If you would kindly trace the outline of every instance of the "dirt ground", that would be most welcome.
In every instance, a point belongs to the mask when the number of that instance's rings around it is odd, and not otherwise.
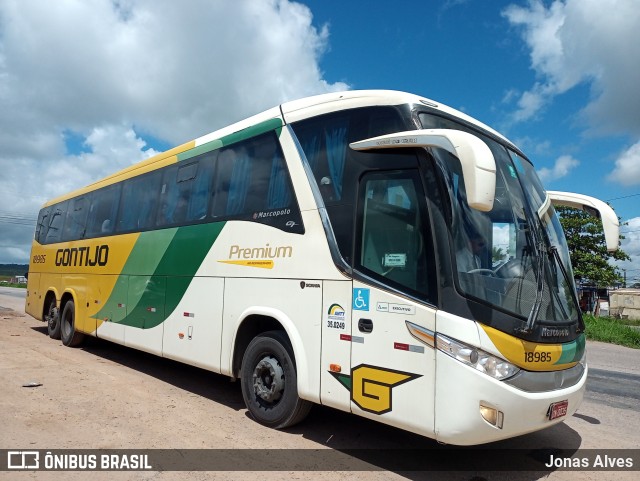
[[[218,449],[270,449],[311,450],[353,448],[439,447],[433,441],[338,411],[316,406],[305,422],[286,431],[276,431],[257,424],[248,415],[243,402],[239,383],[231,382],[228,378],[92,338],[79,348],[68,348],[48,337],[45,324],[16,311],[0,307],[0,449]],[[332,467],[332,471],[274,471],[280,458],[265,461],[265,471],[253,473],[229,471],[217,472],[0,472],[0,479],[89,479],[120,480],[221,479],[225,480],[255,478],[262,480],[295,479],[385,480],[390,479],[511,479],[509,473],[415,473],[384,471],[349,471],[348,461]],[[593,416],[583,415],[566,420],[569,426],[547,429],[541,437],[522,437],[521,447],[547,442],[555,436],[577,438],[578,447],[590,447],[598,441],[590,441]],[[634,473],[575,473],[558,471],[548,475],[526,475],[527,480],[548,477],[552,479],[635,479]],[[621,446],[638,447],[637,426],[627,426],[630,436],[636,431],[634,440]],[[612,438],[616,436],[615,431],[599,433]],[[31,382],[42,384],[37,387],[22,387]]]

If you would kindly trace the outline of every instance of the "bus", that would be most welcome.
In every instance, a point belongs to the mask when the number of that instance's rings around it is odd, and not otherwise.
[[[457,446],[481,444],[539,430],[563,421],[577,410],[583,397],[588,370],[585,355],[585,326],[579,309],[567,244],[553,205],[570,205],[600,217],[609,250],[619,247],[618,218],[607,204],[586,195],[545,191],[528,156],[501,134],[465,114],[421,96],[401,92],[376,90],[332,93],[288,102],[131,166],[90,185],[47,202],[39,212],[30,261],[26,313],[47,323],[48,334],[68,346],[77,346],[89,335],[238,379],[248,411],[258,423],[281,430],[302,420],[314,403],[352,413]]]

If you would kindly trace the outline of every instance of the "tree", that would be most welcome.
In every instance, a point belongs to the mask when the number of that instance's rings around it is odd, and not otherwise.
[[[612,260],[624,261],[631,259],[622,249],[612,252],[607,251],[602,224],[600,220],[581,210],[568,207],[558,206],[556,208],[567,240],[574,276],[584,283],[594,285],[598,287],[607,287],[624,281],[617,267],[608,262]]]
[[[492,247],[492,262],[494,265],[505,260],[505,259],[507,255],[503,250],[501,247],[494,247],[496,246]]]

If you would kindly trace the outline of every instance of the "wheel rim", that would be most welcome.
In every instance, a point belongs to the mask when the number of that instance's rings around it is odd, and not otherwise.
[[[277,402],[282,396],[285,386],[284,371],[279,362],[274,358],[269,356],[263,358],[256,366],[253,373],[253,383],[255,392],[258,398],[264,402],[272,404]]]
[[[50,303],[48,311],[46,315],[45,314],[45,319],[47,322],[48,326],[50,329],[54,329],[56,325],[56,308],[54,303]]]

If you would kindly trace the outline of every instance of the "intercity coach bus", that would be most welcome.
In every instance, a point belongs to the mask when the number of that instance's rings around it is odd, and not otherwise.
[[[570,205],[600,217],[609,250],[618,248],[618,218],[609,206],[597,199],[577,194],[545,191],[527,156],[501,134],[460,112],[417,95],[391,91],[348,91],[289,102],[175,148],[45,204],[39,213],[30,263],[26,312],[47,323],[49,335],[69,346],[79,345],[86,336],[93,336],[240,379],[244,402],[256,422],[282,429],[303,420],[313,402],[340,409],[451,444],[472,445],[511,437],[554,425],[574,413],[582,400],[587,375],[584,326],[577,300],[567,244],[553,205]]]

